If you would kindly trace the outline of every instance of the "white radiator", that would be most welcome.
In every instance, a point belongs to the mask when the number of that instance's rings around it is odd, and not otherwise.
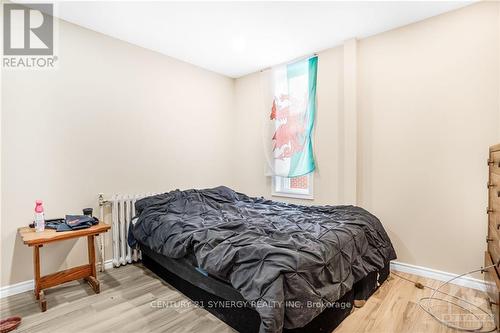
[[[98,198],[100,210],[100,220],[109,224],[109,221],[106,221],[104,212],[105,206],[111,206],[111,225],[112,247],[113,256],[112,263],[114,267],[118,267],[124,265],[141,260],[141,252],[135,249],[130,248],[127,241],[129,226],[135,214],[135,202],[140,199],[157,194],[159,193],[135,194],[122,195],[116,194],[111,196],[109,200],[104,200],[104,194],[100,193]],[[104,241],[103,234],[100,234],[100,269],[104,272]]]
[[[135,202],[140,199],[149,195],[113,195],[110,200],[112,211],[112,238],[113,260],[113,265],[116,267],[137,261],[137,260],[141,259],[141,253],[137,250],[129,247],[127,241],[129,226],[135,214]]]

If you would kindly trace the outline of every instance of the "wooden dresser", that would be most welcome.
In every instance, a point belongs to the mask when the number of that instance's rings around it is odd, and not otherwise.
[[[487,250],[485,254],[485,267],[495,263],[497,266],[485,270],[484,277],[487,284],[487,291],[490,299],[490,303],[497,327],[500,327],[499,323],[500,311],[500,267],[497,265],[500,263],[500,144],[490,147],[488,162],[489,175],[487,187],[488,189],[488,205],[487,209],[488,219]]]

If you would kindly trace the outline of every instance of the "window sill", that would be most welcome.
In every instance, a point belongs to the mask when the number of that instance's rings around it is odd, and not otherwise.
[[[271,194],[272,196],[279,197],[285,197],[297,199],[311,200],[315,200],[314,199],[313,195],[309,194],[298,194],[282,192],[274,192],[274,190]]]

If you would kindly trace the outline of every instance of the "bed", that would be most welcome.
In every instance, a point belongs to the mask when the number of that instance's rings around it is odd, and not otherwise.
[[[386,278],[389,271],[389,262],[397,257],[388,236],[379,220],[364,209],[353,206],[304,206],[284,203],[248,196],[223,186],[204,190],[173,191],[145,198],[136,202],[137,217],[129,232],[129,243],[142,249],[144,264],[187,296],[241,332],[329,332],[349,314],[354,300],[367,299]]]

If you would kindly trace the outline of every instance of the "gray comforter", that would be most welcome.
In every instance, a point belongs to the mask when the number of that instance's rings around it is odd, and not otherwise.
[[[175,191],[142,199],[135,204],[138,218],[131,231],[136,240],[163,255],[174,258],[180,258],[194,255],[199,266],[210,274],[230,282],[259,313],[261,317],[260,332],[279,332],[284,328],[294,328],[304,326],[351,289],[353,284],[371,272],[381,269],[388,261],[397,258],[388,236],[379,220],[364,209],[352,206],[302,206],[249,197],[225,187],[218,187],[214,189]]]

